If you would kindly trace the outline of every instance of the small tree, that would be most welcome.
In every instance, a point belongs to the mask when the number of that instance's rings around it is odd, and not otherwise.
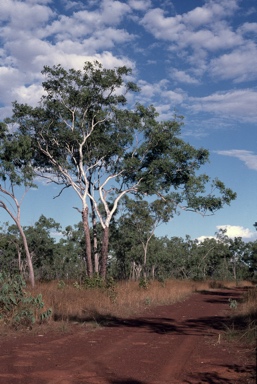
[[[17,227],[21,236],[26,256],[29,273],[29,279],[33,288],[35,284],[34,271],[32,261],[27,241],[21,222],[21,204],[30,187],[34,186],[33,181],[34,172],[31,164],[32,154],[30,137],[25,136],[21,136],[16,133],[10,133],[6,124],[0,123],[0,178],[2,182],[0,186],[0,208],[4,209],[12,219]],[[20,188],[22,185],[24,188],[24,192],[19,201],[16,192],[16,187]]]
[[[127,198],[125,203],[126,209],[126,213],[120,220],[122,225],[127,227],[127,233],[130,227],[131,234],[135,239],[139,243],[141,244],[143,252],[143,257],[140,262],[143,273],[145,279],[147,275],[147,258],[148,250],[150,242],[154,235],[156,229],[161,223],[168,222],[174,213],[174,206],[167,201],[160,198],[155,200],[151,202],[147,202],[146,200],[135,200]]]

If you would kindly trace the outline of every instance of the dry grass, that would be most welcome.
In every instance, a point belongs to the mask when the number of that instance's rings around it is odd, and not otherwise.
[[[163,283],[156,281],[152,282],[147,285],[147,289],[140,287],[139,282],[122,282],[112,285],[108,288],[86,288],[73,282],[66,283],[55,281],[47,283],[38,283],[32,292],[33,297],[42,294],[45,305],[43,311],[51,307],[52,313],[51,317],[47,322],[47,328],[51,330],[59,327],[62,332],[68,331],[70,324],[75,322],[84,325],[98,326],[111,319],[120,318],[125,318],[142,312],[147,308],[154,306],[171,304],[183,300],[196,291],[203,291],[221,288],[234,288],[236,283],[226,282],[199,282],[184,280],[168,280]],[[245,287],[249,284],[243,281],[240,285]],[[26,291],[30,291],[29,286]]]
[[[209,282],[209,288],[217,289],[228,288],[228,289],[237,287],[240,288],[252,287],[254,285],[249,281],[245,281],[243,280],[236,283],[234,282],[236,281],[223,281],[215,280]]]
[[[97,288],[84,289],[72,284],[66,284],[60,287],[57,282],[38,284],[33,293],[37,295],[41,292],[45,304],[45,308],[51,308],[53,312],[53,317],[55,320],[76,321],[82,322],[100,316],[126,317],[144,310],[146,307],[169,304],[182,300],[197,290],[208,289],[208,283],[200,283],[188,281],[180,281],[170,280],[163,284],[159,282],[151,282],[147,289],[141,288],[137,282],[122,282],[109,289]]]
[[[39,284],[34,290],[34,294],[42,293],[45,304],[45,308],[51,308],[53,312],[53,319],[60,321],[69,321],[86,322],[93,321],[105,317],[127,317],[143,311],[146,307],[161,305],[166,305],[180,301],[197,291],[207,290],[213,288],[209,282],[197,282],[185,280],[181,281],[177,280],[167,280],[164,284],[157,281],[151,282],[146,289],[140,287],[138,282],[121,282],[108,289],[100,288],[91,288],[87,289],[71,283],[60,286],[57,281]],[[222,282],[217,288],[230,288],[235,287],[235,283],[227,283]],[[246,286],[247,282],[242,282],[241,286]]]
[[[242,340],[248,344],[256,345],[257,333],[257,287],[252,286],[247,289],[237,307],[234,312],[227,330],[227,336],[234,339],[238,340]]]

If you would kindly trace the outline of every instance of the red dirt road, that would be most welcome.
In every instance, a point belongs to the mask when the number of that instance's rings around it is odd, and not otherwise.
[[[207,383],[216,384],[251,384],[257,382],[254,377],[255,363],[248,355],[246,350],[233,343],[229,343],[225,341],[222,334],[229,311],[228,298],[239,298],[241,291],[232,290],[218,290],[214,292],[196,293],[184,301],[173,305],[154,308],[147,311],[139,317],[131,319],[109,319],[105,326],[89,332],[87,327],[80,325],[72,326],[72,331],[67,334],[48,334],[44,335],[32,334],[15,337],[2,337],[0,343],[0,384],[147,384],[174,384],[178,383],[193,384]]]

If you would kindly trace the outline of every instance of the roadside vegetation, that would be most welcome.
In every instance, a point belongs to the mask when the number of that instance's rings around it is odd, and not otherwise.
[[[40,283],[33,289],[25,283],[23,279],[18,275],[11,277],[1,274],[0,279],[0,324],[1,328],[24,329],[31,329],[46,324],[54,329],[56,324],[64,324],[68,326],[72,324],[80,324],[84,326],[101,326],[110,319],[119,318],[126,318],[142,312],[148,308],[163,305],[167,305],[183,300],[194,293],[209,290],[214,290],[228,288],[235,288],[235,282],[213,281],[173,280],[154,281],[142,279],[136,282],[130,281],[116,282],[112,279],[103,280],[99,278],[92,280],[84,281],[81,285],[76,281],[55,281]],[[255,320],[256,308],[256,290],[250,282],[242,281],[236,286],[249,287],[240,306],[240,313],[235,316],[236,321],[244,319],[244,325],[256,326]],[[233,306],[228,301],[228,308]],[[233,319],[236,314],[233,310]]]
[[[232,303],[231,307],[233,310],[231,317],[226,330],[226,335],[229,340],[234,340],[242,342],[249,346],[254,351],[256,350],[257,334],[257,286],[253,286],[244,293],[241,300],[237,304],[237,302]]]

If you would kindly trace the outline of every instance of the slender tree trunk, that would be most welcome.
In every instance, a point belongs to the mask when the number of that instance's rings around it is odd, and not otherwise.
[[[99,272],[99,255],[97,249],[98,245],[97,238],[96,228],[93,228],[93,244],[94,260],[94,271],[98,276]]]
[[[98,275],[99,273],[99,259],[98,246],[97,231],[97,227],[96,210],[92,199],[90,199],[91,211],[92,215],[92,219],[93,237],[93,247],[94,267],[94,273]],[[92,183],[91,184],[92,179],[92,174],[90,177],[89,188],[89,192],[91,196],[92,193],[91,189]]]
[[[137,282],[140,278],[142,269],[142,265],[138,264],[140,265],[136,265],[135,268],[136,276],[136,280]]]
[[[135,272],[135,268],[136,264],[134,260],[133,262],[131,262],[130,276],[130,280],[135,281],[136,279]]]
[[[152,265],[151,270],[152,279],[155,280],[155,265]]]
[[[146,279],[147,277],[147,256],[148,246],[150,239],[148,239],[145,244],[143,243],[142,242],[144,252],[143,267],[143,278]]]
[[[90,232],[88,220],[88,207],[86,207],[82,212],[82,219],[84,232],[86,249],[85,251],[86,255],[87,269],[87,273],[89,278],[92,278],[93,274],[92,258],[91,251],[91,245]]]
[[[20,234],[22,238],[23,243],[26,256],[27,263],[29,271],[29,280],[32,287],[33,289],[35,285],[35,283],[34,270],[31,256],[29,250],[27,240],[23,230],[21,226],[18,221],[16,223],[18,227]]]
[[[18,261],[18,268],[21,275],[23,272],[23,268],[21,258],[21,252],[19,248],[19,244],[17,247]]]
[[[103,231],[102,247],[101,252],[101,268],[100,273],[102,278],[104,279],[106,278],[107,268],[108,255],[109,239],[109,227],[106,226]]]
[[[233,263],[233,276],[236,283],[236,287],[238,285],[237,278],[237,266],[235,260]]]
[[[97,229],[97,224],[95,210],[95,209],[91,199],[90,201],[91,201],[92,218],[93,236],[93,246],[94,264],[94,272],[97,274],[99,274],[99,259],[98,248]]]

